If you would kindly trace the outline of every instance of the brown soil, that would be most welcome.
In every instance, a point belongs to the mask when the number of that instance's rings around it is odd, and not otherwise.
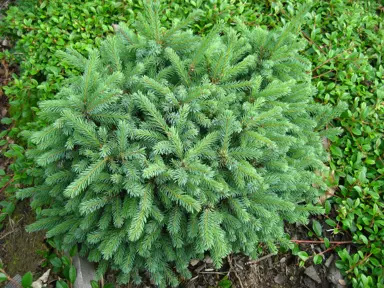
[[[26,232],[25,227],[35,221],[34,214],[29,207],[29,201],[23,201],[18,203],[11,219],[9,219],[4,230],[0,234],[0,258],[4,265],[4,269],[9,275],[13,276],[17,274],[23,275],[29,271],[36,272],[44,259],[36,252],[40,251],[44,251],[48,250],[47,246],[45,245],[44,232],[36,233],[30,233]]]

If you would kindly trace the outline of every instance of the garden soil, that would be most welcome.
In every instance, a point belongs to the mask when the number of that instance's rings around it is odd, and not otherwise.
[[[246,256],[239,254],[229,256],[220,270],[214,269],[211,258],[207,257],[201,261],[191,261],[189,268],[193,275],[191,279],[183,281],[180,288],[291,288],[345,288],[347,287],[343,278],[339,271],[335,268],[335,262],[338,258],[337,254],[333,249],[328,252],[324,253],[324,260],[322,264],[317,265],[313,265],[312,261],[308,260],[304,268],[299,266],[300,259],[290,253],[280,253],[276,255],[268,254],[268,251],[256,261],[252,261]],[[308,230],[305,226],[287,225],[286,232],[290,234],[293,239],[309,240],[314,238],[308,237]],[[301,249],[305,251],[310,255],[314,253],[320,253],[326,249],[323,245],[315,244],[310,244],[306,245],[302,245]],[[122,288],[150,288],[155,287],[149,280],[149,275],[143,275],[147,281],[139,286],[132,285],[118,286]],[[114,273],[109,273],[105,280],[108,283],[116,283],[116,278]],[[329,236],[329,227],[323,224],[323,235]],[[343,240],[349,236],[346,235],[337,237],[336,241]],[[318,221],[324,222],[324,219],[317,218]]]

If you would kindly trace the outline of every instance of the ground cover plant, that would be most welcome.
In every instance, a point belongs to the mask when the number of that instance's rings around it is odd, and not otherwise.
[[[336,247],[340,252],[341,260],[338,265],[344,271],[354,287],[381,287],[383,283],[383,230],[382,209],[383,205],[382,184],[382,148],[381,137],[383,132],[382,119],[382,95],[380,91],[383,83],[382,55],[383,51],[382,6],[376,1],[319,1],[313,5],[302,30],[303,39],[307,39],[308,45],[304,54],[312,61],[312,81],[318,90],[317,101],[334,104],[341,100],[349,102],[349,110],[332,124],[337,127],[342,126],[345,131],[340,138],[331,137],[331,155],[330,168],[335,171],[335,178],[331,183],[335,188],[335,197],[326,203],[327,223],[334,229],[335,235],[343,234],[350,235],[354,242],[350,256],[343,252],[344,246]],[[9,60],[13,57],[22,65],[21,73],[6,92],[15,105],[20,102],[25,103],[23,111],[14,110],[9,118],[2,120],[3,124],[13,123],[12,128],[5,132],[10,138],[4,139],[5,145],[2,150],[7,156],[15,161],[8,171],[2,171],[0,188],[3,193],[6,187],[11,194],[20,183],[31,184],[33,178],[27,175],[26,170],[34,166],[25,158],[23,145],[11,144],[11,138],[15,138],[24,124],[30,120],[38,100],[52,98],[64,77],[62,68],[58,74],[54,72],[57,59],[54,52],[72,43],[68,37],[70,29],[76,36],[77,49],[84,52],[86,47],[94,47],[96,35],[88,27],[89,38],[81,36],[82,28],[86,29],[86,13],[93,14],[90,9],[95,1],[87,1],[89,6],[84,7],[82,3],[76,3],[74,11],[79,11],[71,17],[82,19],[77,27],[70,27],[75,24],[71,21],[58,32],[56,28],[54,35],[61,35],[65,44],[52,42],[48,50],[41,44],[44,53],[37,49],[29,51],[30,43],[36,39],[36,35],[45,35],[47,27],[59,26],[52,17],[44,18],[44,14],[50,13],[59,20],[66,9],[55,9],[56,1],[35,1],[37,5],[33,10],[19,6],[8,12],[11,16],[5,19],[1,27],[13,40],[22,39],[12,55],[1,55]],[[181,18],[196,8],[203,9],[202,16],[191,28],[198,34],[208,34],[212,27],[209,18],[222,19],[229,23],[235,23],[235,16],[241,15],[247,25],[258,25],[269,28],[278,27],[289,21],[301,1],[290,1],[260,2],[256,4],[237,1],[184,1],[172,1],[162,13],[163,24],[169,28],[170,19]],[[126,20],[131,21],[142,8],[142,2],[116,1],[117,5],[105,1],[108,7],[98,11],[96,20],[101,38],[108,33],[112,33],[111,23],[119,21],[116,15],[124,15]],[[36,66],[36,55],[40,55],[39,63],[48,63],[53,58],[53,65],[42,64],[36,74],[31,75],[32,67]],[[6,216],[11,205],[3,202],[5,206],[2,217]],[[40,121],[28,125],[34,127],[44,127],[44,123]],[[331,208],[338,211],[337,218],[329,214]],[[60,63],[71,74],[79,73]],[[23,19],[37,19],[26,25]],[[122,4],[128,13],[121,12]],[[111,9],[115,9],[113,13],[105,13]],[[102,23],[108,28],[103,29]]]
[[[192,258],[203,258],[208,251],[216,266],[220,267],[224,258],[234,251],[257,257],[257,244],[262,241],[275,251],[275,243],[287,244],[283,220],[293,223],[306,222],[310,213],[319,213],[323,208],[314,206],[324,186],[321,174],[325,167],[322,161],[327,159],[320,136],[341,133],[339,128],[323,130],[324,125],[335,116],[339,109],[315,103],[309,73],[310,63],[297,53],[303,46],[291,32],[297,30],[296,20],[282,29],[270,32],[260,28],[250,29],[239,22],[235,30],[219,24],[205,37],[194,36],[186,27],[199,13],[191,13],[188,18],[174,24],[167,30],[161,26],[158,4],[147,4],[144,14],[139,14],[133,30],[123,23],[114,26],[118,34],[101,43],[100,50],[91,50],[88,60],[74,49],[62,54],[63,60],[83,71],[83,75],[69,78],[70,86],[61,88],[56,100],[42,101],[39,116],[48,123],[46,128],[33,133],[23,132],[36,147],[27,152],[40,168],[35,186],[17,191],[18,198],[32,197],[32,207],[38,210],[38,221],[28,226],[29,231],[47,230],[47,236],[59,239],[66,251],[80,243],[80,253],[99,263],[98,270],[102,276],[108,267],[120,271],[119,282],[140,282],[140,272],[148,271],[152,280],[161,287],[179,285],[179,277],[190,278],[189,263]]]
[[[331,1],[330,4],[322,2],[315,4],[310,21],[304,31],[316,45],[312,45],[306,54],[310,55],[315,67],[313,71],[313,81],[319,91],[317,98],[325,103],[335,103],[340,100],[348,101],[349,107],[334,124],[343,128],[344,132],[341,137],[330,138],[331,142],[330,150],[332,158],[330,166],[335,172],[336,196],[329,202],[334,204],[338,212],[336,219],[329,219],[325,221],[333,228],[335,234],[348,233],[355,243],[360,244],[350,253],[343,247],[337,248],[341,259],[336,265],[344,272],[354,287],[384,287],[384,245],[384,219],[383,210],[384,206],[383,183],[383,147],[382,138],[384,129],[383,122],[384,109],[383,102],[383,68],[382,56],[384,51],[383,16],[379,3],[372,1],[352,2],[345,6],[342,1]]]

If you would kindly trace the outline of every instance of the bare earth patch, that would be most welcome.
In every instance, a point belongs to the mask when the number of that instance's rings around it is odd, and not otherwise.
[[[5,229],[0,232],[0,258],[4,265],[4,269],[9,275],[13,276],[17,274],[23,275],[30,270],[33,273],[38,272],[43,259],[44,258],[37,253],[39,251],[44,251],[48,249],[46,245],[45,246],[44,232],[36,233],[30,233],[26,232],[25,227],[35,221],[34,213],[30,209],[28,201],[24,201],[18,203],[11,219],[9,219]]]

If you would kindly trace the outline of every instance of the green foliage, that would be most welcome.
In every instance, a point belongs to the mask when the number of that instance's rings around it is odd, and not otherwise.
[[[67,47],[72,47],[77,51],[83,54],[87,54],[89,49],[99,45],[102,39],[113,31],[112,24],[122,21],[131,23],[143,9],[143,1],[123,0],[100,0],[82,1],[78,0],[62,1],[34,1],[20,1],[6,11],[6,15],[0,22],[0,29],[3,34],[17,41],[12,53],[6,52],[0,54],[0,58],[19,64],[21,71],[20,75],[13,75],[14,79],[7,87],[3,87],[7,95],[11,100],[11,109],[12,119],[20,125],[25,125],[31,120],[35,119],[38,101],[53,98],[67,74],[78,74],[77,66],[71,66],[61,62],[56,52]],[[189,16],[196,7],[202,10],[200,19],[191,28],[200,34],[210,30],[215,22],[222,20],[229,23],[233,22],[235,16],[246,15],[249,22],[256,18],[256,14],[246,10],[251,5],[244,2],[235,3],[220,0],[218,1],[180,1],[162,2],[163,12],[160,19],[164,26],[169,28],[171,22]]]
[[[0,147],[0,152],[5,160],[11,160],[11,164],[8,165],[7,170],[0,169],[0,194],[4,195],[5,199],[0,202],[0,229],[2,229],[6,219],[11,216],[15,208],[16,200],[14,196],[15,191],[19,189],[20,185],[28,186],[33,184],[33,172],[34,166],[32,161],[26,158],[25,154],[25,150],[22,146],[12,143],[13,141],[8,138],[5,140],[4,146]],[[10,136],[14,130],[19,130],[13,127],[9,134]],[[5,135],[7,133],[0,133]],[[2,132],[8,132],[6,130]]]
[[[228,276],[226,276],[218,282],[218,287],[225,288],[231,288],[232,286],[232,281],[228,279]]]
[[[27,272],[22,278],[22,283],[21,281],[22,287],[27,288],[31,287],[33,280],[33,276],[31,272]]]
[[[113,31],[111,24],[126,18],[122,16],[127,4],[123,1],[79,1],[75,0],[67,1],[39,1],[18,1],[15,6],[10,6],[5,15],[0,21],[0,34],[7,37],[16,42],[11,52],[0,53],[0,58],[11,64],[15,63],[19,66],[20,74],[13,74],[13,80],[7,86],[1,87],[9,99],[10,106],[9,113],[11,118],[2,118],[1,124],[11,124],[9,129],[0,133],[0,152],[6,157],[11,159],[12,163],[8,168],[9,173],[5,176],[0,174],[0,191],[7,191],[8,202],[14,202],[13,193],[20,185],[27,186],[33,184],[33,164],[25,158],[23,146],[14,144],[19,133],[27,127],[37,129],[45,125],[43,121],[29,122],[35,119],[38,101],[52,98],[62,85],[65,74],[78,74],[78,71],[62,63],[56,55],[57,50],[71,46],[81,53],[86,54],[88,50],[98,44],[102,38]],[[24,144],[19,139],[18,144]]]
[[[325,220],[334,230],[335,234],[348,232],[354,235],[355,244],[363,254],[355,253],[348,257],[340,250],[342,257],[339,267],[346,272],[354,287],[366,287],[370,276],[375,286],[382,287],[384,279],[376,272],[383,268],[379,261],[383,258],[383,226],[382,219],[383,196],[381,192],[383,184],[382,150],[383,116],[382,98],[383,74],[382,62],[383,48],[383,18],[378,1],[349,1],[331,0],[327,1],[316,1],[306,16],[306,23],[302,28],[303,39],[307,39],[309,44],[303,54],[310,59],[314,68],[312,81],[318,90],[317,101],[334,104],[341,100],[349,102],[349,110],[333,123],[333,127],[343,127],[344,132],[339,138],[329,129],[328,135],[332,143],[330,150],[332,157],[330,163],[331,169],[336,171],[337,197],[327,202],[326,210],[328,214],[332,206],[338,210],[338,217]],[[70,1],[24,1],[8,11],[8,17],[3,18],[0,25],[1,32],[18,41],[13,52],[0,53],[0,57],[21,64],[21,74],[7,87],[7,94],[11,99],[12,117],[2,120],[15,125],[0,134],[0,145],[4,154],[10,147],[12,152],[7,155],[18,164],[11,167],[9,175],[2,175],[0,169],[0,189],[6,188],[10,192],[15,191],[15,185],[30,185],[33,178],[26,173],[33,173],[33,164],[24,155],[23,148],[17,145],[12,148],[10,139],[15,138],[29,120],[33,118],[38,110],[35,106],[40,99],[51,99],[62,84],[65,74],[78,74],[79,65],[73,67],[59,60],[56,50],[75,45],[77,51],[87,55],[87,49],[100,44],[100,40],[113,30],[109,27],[124,15],[125,21],[132,21],[143,8],[142,1],[115,1],[116,5],[109,1]],[[200,18],[190,26],[198,34],[209,34],[215,21],[222,20],[232,25],[236,22],[236,16],[241,16],[248,25],[272,28],[281,26],[287,23],[300,3],[305,0],[260,1],[255,4],[248,1],[226,1],[176,0],[162,2],[163,8],[160,18],[163,24],[169,28],[172,22],[189,15],[194,8],[201,9]],[[155,132],[138,131],[141,138],[156,143],[163,137]],[[143,81],[158,93],[168,94],[162,85],[150,78]],[[274,143],[262,135],[253,133],[253,137],[274,148]],[[34,129],[45,126],[44,121],[39,120],[28,125]],[[246,83],[231,83],[228,87],[241,90]],[[56,24],[55,20],[66,19],[69,10],[70,18],[77,20]],[[101,7],[97,14],[92,14],[91,7]],[[83,39],[81,27],[87,30],[88,36]],[[63,5],[73,5],[73,9],[62,9]],[[35,49],[29,50],[33,41],[37,41],[40,45],[32,45]],[[51,38],[47,40],[45,36],[49,28]],[[76,35],[75,41],[68,36],[72,33]],[[65,43],[61,41],[54,43],[53,39],[61,38]],[[349,263],[356,263],[356,256],[358,265],[354,267]],[[91,13],[96,19],[86,16]],[[107,199],[101,198],[98,205]],[[89,21],[94,21],[89,29]],[[52,41],[49,45],[44,41]]]
[[[9,150],[9,145],[17,139],[17,143],[26,146],[18,136],[20,132],[26,129],[39,129],[45,126],[45,122],[35,117],[38,110],[37,103],[42,100],[52,99],[61,86],[66,75],[79,75],[79,63],[61,61],[58,51],[72,46],[77,52],[86,56],[89,50],[100,45],[101,40],[113,31],[112,24],[121,21],[130,23],[137,17],[137,13],[143,10],[143,1],[123,0],[98,0],[82,1],[78,0],[62,1],[18,1],[6,11],[0,21],[0,35],[9,37],[15,44],[11,51],[0,52],[0,59],[19,67],[20,72],[13,75],[13,79],[7,86],[1,87],[9,99],[10,107],[10,118],[2,118],[2,123],[12,124],[8,130],[0,132],[0,147],[3,154]],[[235,16],[244,15],[253,19],[262,19],[262,14],[257,15],[245,9],[250,5],[242,2],[236,4],[225,1],[162,1],[162,11],[160,19],[165,27],[170,27],[171,23],[192,14],[193,9],[200,8],[201,18],[190,27],[197,33],[208,33],[215,22],[222,20],[228,23],[233,22]],[[33,168],[33,164],[27,161],[24,156],[11,156],[12,160],[19,163],[10,167],[8,175],[0,183],[0,190],[6,185],[7,195],[11,197],[17,186],[27,186],[31,184],[32,178],[27,176],[26,171]]]
[[[103,284],[103,281],[102,284],[99,284],[99,282],[95,280],[92,280],[91,283],[91,287],[94,288],[114,288],[115,286],[115,285],[111,283]]]
[[[347,275],[346,279],[355,287],[384,287],[383,262],[383,212],[384,200],[382,192],[384,181],[382,181],[383,169],[382,155],[383,151],[382,137],[384,128],[383,123],[383,65],[382,58],[384,50],[383,18],[378,1],[356,1],[350,2],[333,0],[331,1],[318,1],[313,5],[312,10],[307,16],[307,24],[302,27],[303,35],[311,45],[305,52],[313,64],[313,82],[318,90],[317,100],[326,103],[335,103],[341,100],[348,102],[349,108],[329,128],[342,126],[344,133],[339,136],[329,136],[331,157],[330,166],[335,172],[335,179],[329,184],[338,185],[337,196],[327,202],[326,213],[328,214],[333,206],[338,210],[337,218],[328,218],[325,222],[334,229],[335,234],[349,232],[358,250],[350,255],[342,248],[337,248],[341,259],[337,266]],[[290,5],[295,6],[299,1],[277,1],[276,6],[283,23],[287,17]]]
[[[3,225],[3,223],[2,222],[6,220],[11,214],[12,216],[13,210],[14,212],[15,207],[14,203],[10,201],[7,201],[3,200],[5,201],[0,201],[0,207],[2,208],[0,211],[0,229],[2,229]]]
[[[61,63],[54,52],[68,46],[72,46],[81,53],[86,53],[88,49],[97,45],[106,34],[113,31],[111,24],[126,19],[121,15],[127,4],[123,1],[104,1],[100,0],[90,1],[82,1],[73,0],[69,1],[29,1],[9,8],[1,24],[4,33],[14,39],[18,39],[11,60],[20,62],[20,75],[14,75],[14,81],[4,88],[7,95],[11,100],[11,110],[12,118],[20,124],[24,124],[34,118],[36,103],[40,100],[52,98],[59,88],[64,77],[64,68],[67,74],[76,73],[76,71]],[[24,109],[14,109],[20,106]]]
[[[352,282],[353,287],[384,287],[383,263],[384,255],[384,225],[383,218],[384,198],[382,193],[384,182],[381,178],[384,172],[382,157],[384,147],[382,143],[384,112],[383,100],[384,92],[382,57],[384,50],[383,17],[377,14],[378,3],[366,1],[357,1],[347,5],[339,1],[331,1],[333,5],[320,2],[315,5],[316,11],[311,14],[311,23],[305,31],[317,45],[312,46],[313,51],[312,61],[318,69],[314,72],[315,82],[319,92],[318,98],[327,103],[341,100],[349,102],[349,108],[334,125],[343,127],[344,133],[339,137],[329,137],[333,144],[330,148],[332,159],[330,166],[335,172],[339,187],[338,197],[333,200],[338,210],[338,216],[327,224],[332,224],[335,234],[349,231],[353,236],[354,242],[359,245],[355,254],[349,255],[340,247],[338,267],[346,273],[348,280]]]
[[[51,249],[39,252],[44,259],[45,259],[41,265],[41,267],[49,267],[53,273],[51,274],[57,275],[58,279],[56,282],[56,287],[70,287],[74,282],[76,278],[77,273],[73,263],[72,257],[77,254],[77,247],[75,246],[71,248],[68,254],[63,252],[61,244],[57,240],[51,239],[47,240],[50,248]]]
[[[80,253],[88,256],[89,261],[99,262],[98,272],[102,275],[108,267],[120,271],[119,281],[125,283],[129,281],[140,282],[139,272],[146,269],[157,286],[178,285],[178,274],[185,278],[191,277],[188,266],[190,259],[201,258],[208,251],[217,267],[222,266],[222,259],[232,252],[242,252],[253,257],[257,257],[257,244],[263,240],[275,251],[275,243],[285,243],[284,222],[306,222],[310,212],[318,213],[319,208],[313,206],[322,190],[326,188],[321,178],[314,171],[325,171],[324,162],[327,158],[321,143],[322,127],[342,108],[342,104],[336,109],[315,103],[312,98],[314,90],[310,83],[310,63],[299,54],[303,46],[290,31],[298,26],[292,25],[270,32],[260,28],[249,29],[240,22],[235,29],[220,26],[205,37],[194,36],[185,21],[174,22],[169,30],[161,26],[158,4],[150,4],[134,24],[137,33],[124,23],[115,26],[117,36],[111,36],[101,43],[100,50],[91,50],[86,60],[72,49],[62,60],[76,64],[84,72],[82,76],[73,76],[54,99],[42,102],[39,117],[49,124],[40,131],[25,134],[36,147],[27,153],[40,169],[39,183],[17,192],[19,198],[32,197],[32,207],[39,210],[37,222],[29,226],[29,231],[47,230],[47,236],[55,238],[66,251],[77,244],[81,245]]]

